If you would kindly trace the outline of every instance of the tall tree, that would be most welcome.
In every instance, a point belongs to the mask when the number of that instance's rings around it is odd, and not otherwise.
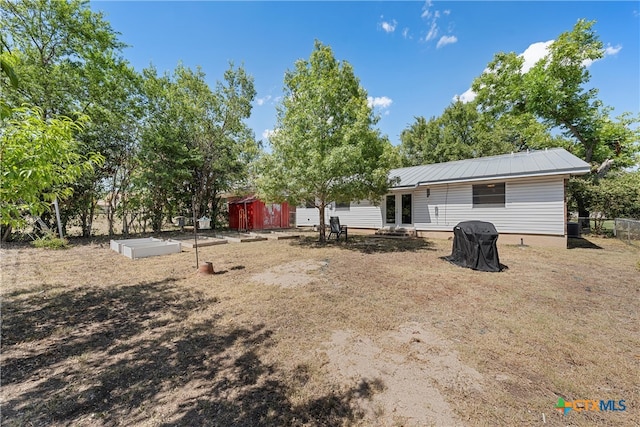
[[[611,109],[605,108],[597,97],[598,89],[586,87],[590,79],[588,67],[592,62],[602,58],[604,54],[603,45],[592,29],[594,22],[579,20],[571,31],[562,34],[549,47],[548,54],[527,71],[523,70],[524,58],[513,52],[497,54],[482,75],[475,80],[472,86],[477,93],[477,101],[482,110],[497,118],[506,115],[516,115],[529,114],[543,122],[551,129],[555,128],[561,131],[569,143],[568,148],[588,162],[600,163],[609,158],[615,158],[619,166],[629,166],[633,161],[632,154],[636,147],[633,140],[620,140],[620,133],[624,134],[627,123],[621,120],[614,122],[609,116]]]
[[[125,202],[149,220],[154,231],[160,231],[164,217],[176,211],[182,191],[191,178],[190,170],[196,160],[196,153],[189,149],[188,141],[191,122],[189,112],[180,108],[181,98],[171,75],[158,76],[154,67],[144,69],[144,89],[146,116],[141,134],[140,149],[136,159],[137,166],[133,179],[133,188],[129,193]]]
[[[545,126],[539,123],[531,115],[507,116],[498,118],[479,112],[475,102],[464,103],[458,100],[447,107],[440,117],[433,117],[428,121],[422,117],[416,117],[415,122],[401,133],[400,153],[404,166],[410,166],[451,161],[469,158],[493,155],[550,145],[552,139]]]
[[[91,236],[92,220],[96,212],[98,200],[106,198],[110,205],[107,210],[107,216],[110,232],[113,232],[114,208],[122,187],[130,179],[131,157],[136,150],[139,141],[140,123],[143,113],[141,101],[141,78],[127,63],[108,53],[100,59],[87,64],[83,83],[86,89],[88,103],[85,110],[92,119],[77,137],[84,151],[101,152],[105,158],[103,166],[85,174],[74,186],[74,192],[63,210],[63,220],[74,220],[81,228],[84,237]]]
[[[388,173],[396,160],[392,146],[374,127],[377,120],[367,102],[367,93],[360,85],[351,65],[347,61],[337,62],[330,47],[317,41],[309,60],[297,60],[294,69],[285,74],[283,100],[278,109],[278,120],[277,129],[271,138],[271,153],[263,157],[258,187],[259,192],[265,199],[277,201],[286,200],[295,205],[311,200],[319,211],[320,223],[320,240],[325,242],[325,208],[331,201],[346,202],[367,199],[375,201],[388,191],[389,183]]]
[[[85,236],[91,233],[91,221],[97,201],[103,191],[103,185],[114,169],[123,149],[130,142],[131,128],[138,119],[131,113],[136,111],[130,98],[136,96],[131,83],[136,81],[135,73],[119,55],[124,45],[118,41],[116,33],[102,15],[91,10],[87,1],[25,0],[19,2],[0,0],[0,15],[8,35],[2,38],[3,46],[13,54],[15,71],[20,77],[20,85],[6,93],[7,101],[13,105],[35,105],[46,120],[60,116],[76,117],[89,116],[83,127],[74,130],[77,147],[82,155],[98,152],[106,154],[103,166],[89,170],[73,184],[74,192],[61,207],[64,224],[73,218],[78,218]]]
[[[0,0],[0,16],[3,22],[3,30],[11,37],[2,37],[9,51],[16,53],[18,61],[14,66],[16,72],[20,77],[20,84],[17,91],[10,91],[7,95],[17,106],[25,103],[38,107],[46,119],[59,114],[70,116],[84,111],[89,101],[84,83],[87,65],[102,58],[106,53],[118,51],[125,46],[117,40],[117,34],[101,14],[91,11],[87,0],[58,1],[54,0],[23,0],[19,2],[8,0]]]
[[[192,167],[188,193],[194,197],[196,207],[199,214],[206,214],[214,218],[214,224],[220,208],[222,193],[240,187],[247,187],[248,165],[258,151],[258,146],[252,132],[243,120],[250,117],[255,91],[252,77],[241,67],[237,68],[232,63],[225,72],[222,81],[218,81],[213,91],[206,82],[204,72],[199,68],[195,71],[179,66],[175,72],[176,87],[180,95],[180,107],[183,117],[189,117],[190,126],[186,141],[187,146],[198,156]]]
[[[604,55],[603,45],[593,30],[594,21],[579,20],[571,31],[563,33],[549,46],[548,54],[527,71],[523,69],[524,59],[513,52],[497,54],[484,73],[475,80],[472,87],[477,94],[477,101],[482,111],[498,119],[506,116],[517,117],[527,113],[552,129],[560,130],[565,139],[565,147],[596,167],[606,161],[613,161],[614,169],[629,166],[638,161],[638,132],[631,129],[637,120],[624,115],[615,120],[610,117],[611,109],[604,106],[597,96],[597,89],[587,87],[590,77],[588,66],[594,61],[601,59]],[[590,216],[583,199],[576,193],[580,217]]]
[[[194,71],[181,65],[174,72],[160,77],[153,68],[145,69],[145,103],[147,112],[144,122],[134,192],[138,196],[131,201],[137,201],[149,216],[153,229],[159,230],[164,218],[193,207],[198,215],[208,215],[215,218],[220,207],[221,194],[246,181],[248,170],[248,162],[258,150],[253,134],[244,122],[251,114],[251,103],[255,95],[253,80],[242,67],[236,69],[232,63],[224,75],[224,80],[217,83],[213,92],[205,80],[206,76],[200,68]]]

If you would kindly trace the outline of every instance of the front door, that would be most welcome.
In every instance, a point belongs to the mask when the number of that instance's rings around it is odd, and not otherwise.
[[[388,225],[395,225],[396,221],[396,195],[388,195],[386,197],[385,212],[386,210],[385,219],[385,223]]]
[[[401,197],[401,219],[403,225],[412,225],[412,194],[403,194]]]

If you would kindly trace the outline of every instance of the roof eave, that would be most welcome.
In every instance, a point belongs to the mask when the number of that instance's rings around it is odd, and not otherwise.
[[[487,181],[525,178],[540,177],[544,177],[558,175],[583,175],[591,172],[589,167],[581,167],[562,170],[556,170],[545,172],[514,174],[477,177],[469,178],[459,178],[451,180],[424,181],[420,181],[414,184],[393,186],[391,190],[413,189],[419,186],[446,184],[470,182]]]

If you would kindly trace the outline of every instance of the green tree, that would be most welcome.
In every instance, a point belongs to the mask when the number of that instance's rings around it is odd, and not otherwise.
[[[464,103],[458,100],[448,106],[440,117],[433,117],[428,121],[422,117],[416,117],[415,122],[401,133],[400,153],[404,166],[410,166],[459,160],[468,158],[488,156],[523,150],[530,148],[539,148],[551,145],[552,140],[545,126],[538,122],[529,113],[518,116],[504,116],[497,118],[479,112],[475,102]]]
[[[484,73],[473,82],[472,89],[477,92],[477,101],[482,111],[489,113],[497,119],[505,115],[519,116],[528,114],[545,124],[550,129],[559,129],[567,140],[567,148],[588,162],[599,164],[609,158],[616,158],[616,167],[628,166],[634,163],[637,150],[637,139],[629,138],[628,127],[630,123],[628,116],[623,116],[616,122],[610,118],[611,109],[604,107],[597,97],[598,89],[586,87],[590,79],[588,65],[604,56],[603,46],[592,28],[594,22],[579,20],[571,31],[563,33],[550,45],[548,54],[527,71],[523,70],[524,59],[513,52],[497,54]]]
[[[36,216],[48,211],[54,199],[64,199],[72,193],[70,185],[86,171],[101,163],[102,157],[96,154],[86,157],[78,153],[78,145],[73,137],[83,122],[82,118],[76,122],[64,117],[43,120],[41,111],[37,108],[18,108],[13,110],[11,116],[3,122],[3,128],[0,134],[0,161],[1,169],[0,192],[0,217],[4,228],[3,239],[7,238],[11,229],[25,225],[25,214]]]
[[[253,78],[247,74],[243,67],[236,68],[231,64],[224,74],[223,80],[216,83],[213,91],[206,82],[204,73],[199,67],[195,72],[179,65],[175,73],[175,83],[180,96],[179,106],[182,112],[182,117],[189,122],[189,130],[185,140],[187,147],[197,156],[191,168],[191,176],[186,193],[194,198],[198,215],[208,215],[213,219],[217,218],[221,203],[221,194],[236,188],[248,187],[248,171],[249,163],[260,150],[252,132],[244,122],[251,114],[251,103],[255,96]]]
[[[24,0],[17,2],[9,0],[0,0],[0,17],[3,23],[3,33],[6,31],[10,37],[2,36],[5,47],[16,56],[15,71],[20,78],[20,84],[16,91],[8,91],[7,96],[14,105],[28,104],[39,107],[45,119],[60,114],[71,117],[84,111],[91,101],[86,83],[89,64],[99,61],[107,54],[121,49],[125,46],[117,40],[117,34],[103,18],[102,14],[91,11],[88,1],[80,0],[61,1],[53,0]]]
[[[523,70],[524,59],[513,52],[496,54],[486,71],[474,81],[472,88],[477,94],[477,101],[481,111],[494,117],[496,121],[509,117],[521,117],[526,114],[547,126],[549,130],[558,130],[565,138],[560,144],[596,167],[606,161],[611,161],[615,170],[638,163],[638,132],[632,128],[639,121],[625,113],[614,120],[610,116],[612,109],[604,106],[597,96],[597,89],[588,87],[590,76],[588,65],[604,56],[603,44],[592,29],[594,22],[579,20],[571,31],[563,33],[549,46],[548,54],[527,71]],[[578,192],[574,192],[580,217],[589,217],[585,198]]]
[[[154,230],[159,230],[162,224],[162,218],[194,208],[197,215],[208,215],[215,219],[220,208],[221,194],[240,185],[246,185],[249,161],[255,157],[258,147],[251,131],[243,121],[251,114],[251,103],[255,95],[253,80],[242,67],[236,69],[232,63],[224,75],[224,80],[217,83],[213,92],[206,82],[204,72],[199,68],[194,71],[181,65],[177,67],[174,73],[159,77],[153,68],[145,69],[145,101],[146,111],[137,166],[133,201],[141,207],[148,215]]]
[[[75,183],[73,196],[68,199],[62,210],[62,218],[65,226],[68,220],[81,227],[83,236],[87,237],[91,235],[93,218],[96,212],[98,199],[106,199],[109,204],[106,214],[109,224],[109,232],[113,233],[114,215],[117,207],[116,203],[130,177],[132,155],[136,152],[139,139],[141,119],[143,115],[141,100],[141,77],[125,62],[109,54],[99,60],[86,65],[85,83],[89,101],[85,110],[92,119],[76,137],[84,152],[101,152],[106,159],[103,165],[85,174]]]
[[[619,218],[625,218],[640,219],[640,172],[615,171],[600,179],[596,174],[591,175],[590,179],[571,179],[570,186],[573,192],[581,194],[583,202],[592,214],[593,223],[595,232],[600,233],[605,220]]]
[[[367,199],[375,201],[388,191],[389,185],[388,174],[396,159],[392,145],[373,128],[377,120],[367,102],[367,93],[360,85],[351,65],[345,61],[340,62],[336,60],[330,47],[317,42],[309,60],[297,60],[294,70],[286,72],[284,82],[284,97],[279,107],[277,128],[270,140],[272,152],[262,158],[261,175],[258,180],[259,193],[267,200],[279,201],[286,200],[293,204],[299,204],[305,201],[313,201],[320,215],[320,240],[325,242],[325,208],[331,201],[344,202]]]
[[[151,222],[152,229],[157,232],[161,230],[164,217],[176,211],[182,191],[191,178],[191,168],[196,160],[196,153],[189,149],[188,142],[190,126],[188,111],[181,110],[179,93],[169,73],[159,77],[154,67],[143,70],[144,80],[144,101],[146,115],[141,133],[140,148],[136,158],[135,172],[132,181],[133,188],[127,196],[126,203],[132,208],[136,209]]]
[[[398,148],[402,163],[404,167],[435,163],[439,161],[432,155],[440,143],[440,128],[436,117],[432,117],[428,122],[423,116],[413,118],[416,120],[410,126],[402,131],[400,136],[401,142]]]
[[[42,113],[44,120],[61,116],[72,117],[87,116],[91,119],[74,131],[80,153],[86,155],[97,151],[106,155],[103,165],[87,171],[75,181],[73,194],[61,205],[62,217],[65,228],[68,221],[76,220],[82,227],[83,235],[90,236],[92,219],[97,201],[105,192],[104,185],[122,168],[119,163],[126,155],[132,139],[138,132],[132,131],[140,117],[134,101],[138,98],[135,86],[138,78],[120,54],[124,44],[118,41],[116,33],[102,15],[91,10],[87,1],[25,0],[19,2],[0,0],[0,15],[9,37],[3,37],[3,47],[13,54],[13,67],[20,80],[19,86],[6,91],[6,101],[12,105],[36,105]]]

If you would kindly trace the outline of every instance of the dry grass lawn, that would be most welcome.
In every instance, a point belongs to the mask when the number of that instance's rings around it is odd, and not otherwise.
[[[439,258],[451,252],[450,240],[385,240],[353,235],[348,243],[317,244],[311,234],[300,239],[201,247],[199,260],[213,262],[216,275],[196,275],[194,251],[133,261],[110,250],[107,242],[74,242],[72,249],[56,251],[9,245],[1,250],[2,290],[1,408],[3,425],[275,426],[280,425],[328,426],[519,425],[640,425],[640,250],[612,239],[590,238],[591,246],[569,249],[499,246],[500,259],[510,269],[501,273],[485,273],[459,268]],[[565,417],[553,407],[559,399],[625,400],[626,412],[569,412]]]

